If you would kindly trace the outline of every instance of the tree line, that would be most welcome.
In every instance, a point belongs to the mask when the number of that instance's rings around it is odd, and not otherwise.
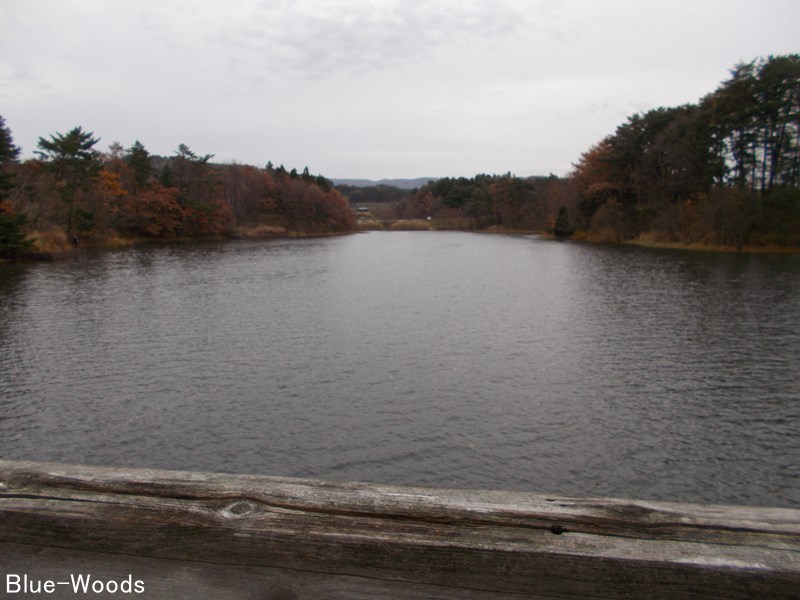
[[[260,232],[315,234],[353,231],[355,227],[354,215],[347,202],[328,180],[305,169],[301,173],[268,163],[263,169],[248,165],[211,163],[212,154],[199,155],[182,143],[172,157],[153,156],[138,140],[127,148],[114,142],[104,154],[95,148],[100,139],[79,127],[38,140],[36,158],[19,162],[20,149],[14,143],[12,133],[0,115],[0,256],[13,256],[29,251],[36,238],[49,241],[51,249],[62,249],[79,240],[95,244],[114,237],[165,239],[188,237],[227,237]]]
[[[479,174],[473,177],[448,177],[429,182],[394,204],[391,210],[393,219],[430,219],[435,227],[441,229],[462,229],[475,230],[491,228],[540,231],[550,228],[555,203],[560,201],[568,182],[555,176],[520,178],[508,173],[503,175]]]
[[[510,173],[434,180],[393,205],[394,218],[430,218],[439,227],[548,230],[563,238],[574,235],[594,240],[619,242],[634,239],[682,243],[704,243],[728,246],[757,245],[800,245],[800,55],[766,57],[734,66],[728,79],[696,104],[656,109],[630,116],[616,131],[582,154],[568,177],[517,178]]]

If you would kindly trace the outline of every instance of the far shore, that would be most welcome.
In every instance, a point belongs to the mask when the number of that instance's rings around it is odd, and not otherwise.
[[[550,231],[517,229],[497,225],[478,229],[471,229],[467,227],[454,227],[436,220],[413,219],[382,222],[375,219],[359,222],[359,230],[363,232],[372,231],[461,231],[473,233],[504,234],[519,234],[540,235],[543,239],[580,242],[598,244],[635,246],[645,248],[706,252],[752,254],[800,254],[800,246],[764,245],[745,245],[739,246],[718,244],[707,242],[695,242],[689,243],[658,240],[646,234],[637,238],[617,242],[601,237],[596,238],[579,234],[574,237],[560,240]]]

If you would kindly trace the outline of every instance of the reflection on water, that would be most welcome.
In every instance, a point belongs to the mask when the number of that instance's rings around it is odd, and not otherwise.
[[[784,506],[800,506],[800,257],[719,255],[552,243],[532,237],[426,232],[374,233],[338,238],[156,247],[86,255],[62,262],[0,268],[0,454],[7,458],[255,473],[442,486],[513,489],[573,495],[595,495]]]

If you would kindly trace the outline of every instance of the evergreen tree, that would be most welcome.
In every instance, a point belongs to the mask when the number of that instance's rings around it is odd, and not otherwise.
[[[202,156],[195,154],[186,144],[180,144],[173,160],[173,173],[175,184],[179,191],[179,203],[183,206],[204,201],[202,197],[206,182],[205,178],[209,167],[209,161],[215,155],[207,154]]]
[[[81,127],[76,127],[65,134],[58,133],[50,136],[50,140],[39,137],[37,155],[48,164],[55,178],[55,184],[67,210],[67,235],[72,235],[77,202],[95,182],[102,168],[101,155],[94,147],[100,138],[94,138],[92,132],[84,132]]]
[[[26,240],[22,229],[27,221],[27,217],[22,214],[16,214],[5,208],[6,205],[0,203],[0,257],[5,258],[13,258],[27,250],[32,246],[34,240]]]
[[[776,185],[800,185],[800,92],[800,54],[773,57],[737,64],[731,72],[731,77],[722,83],[718,89],[703,100],[703,106],[713,126],[717,154],[726,161],[729,168],[728,182],[767,194]]]
[[[10,165],[17,163],[21,149],[14,144],[12,135],[10,129],[6,126],[4,118],[0,115],[0,202],[4,199],[13,187],[13,174],[10,169]]]
[[[26,239],[22,229],[27,220],[26,216],[21,214],[15,214],[4,200],[13,188],[13,174],[10,170],[11,165],[17,163],[20,152],[20,148],[14,144],[10,129],[6,127],[4,118],[0,115],[0,257],[7,258],[13,258],[30,247],[33,242]]]
[[[572,235],[572,230],[570,229],[568,211],[567,206],[561,206],[559,209],[554,228],[554,235],[560,239],[564,239]]]
[[[153,173],[153,169],[150,163],[150,154],[137,139],[131,147],[127,149],[124,159],[128,166],[131,168],[135,185],[139,188],[143,188]]]

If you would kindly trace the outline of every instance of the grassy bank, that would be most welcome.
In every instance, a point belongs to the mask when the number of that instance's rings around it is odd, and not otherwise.
[[[624,242],[625,245],[629,245],[647,248],[681,250],[709,252],[746,253],[771,254],[796,254],[800,253],[800,247],[772,245],[751,245],[733,246],[708,243],[688,243],[661,241],[651,239],[646,238],[638,238]]]
[[[373,219],[363,219],[358,222],[358,227],[360,231],[378,231],[382,230],[395,231],[426,231],[434,228],[429,221],[421,219],[386,221],[380,221]]]

